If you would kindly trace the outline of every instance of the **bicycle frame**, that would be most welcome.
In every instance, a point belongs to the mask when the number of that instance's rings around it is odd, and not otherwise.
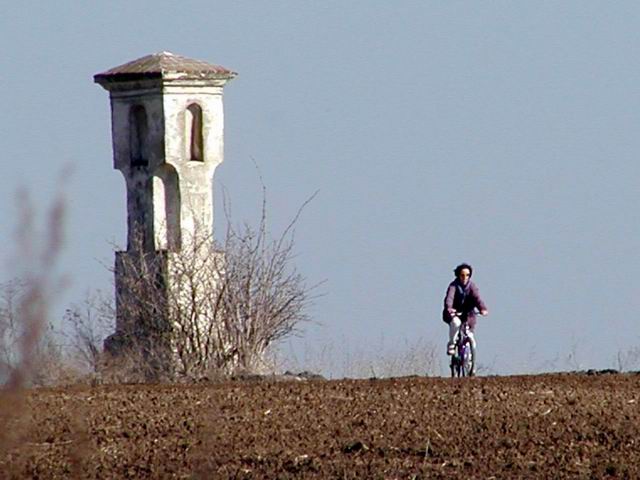
[[[475,349],[468,334],[470,329],[469,325],[465,322],[463,322],[458,333],[455,345],[455,352],[451,357],[450,367],[451,369],[451,376],[456,377],[473,376],[475,368]]]

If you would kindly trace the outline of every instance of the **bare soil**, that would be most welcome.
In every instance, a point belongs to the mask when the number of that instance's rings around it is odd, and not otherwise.
[[[284,478],[407,478],[640,478],[640,375],[605,375],[561,374],[554,375],[460,379],[406,378],[401,379],[288,382],[236,382],[190,385],[133,385],[34,390],[0,397],[0,478]]]

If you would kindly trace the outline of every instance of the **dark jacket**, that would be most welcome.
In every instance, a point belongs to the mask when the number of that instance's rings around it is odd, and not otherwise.
[[[461,316],[463,321],[467,321],[472,330],[475,328],[476,320],[475,308],[481,311],[488,309],[480,296],[478,288],[471,280],[464,286],[456,279],[449,284],[444,301],[443,320],[446,323],[450,323],[452,319],[452,314],[454,311],[463,313]]]

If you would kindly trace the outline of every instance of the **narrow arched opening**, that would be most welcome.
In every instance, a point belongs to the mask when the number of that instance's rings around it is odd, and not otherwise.
[[[172,166],[164,164],[154,172],[153,182],[154,214],[154,236],[155,248],[159,250],[179,251],[181,244],[180,212],[181,210],[180,202],[179,181],[177,172]]]
[[[148,127],[146,109],[141,105],[136,105],[131,107],[129,114],[130,158],[131,166],[148,166]]]
[[[203,118],[202,109],[197,103],[192,103],[187,108],[185,112],[186,141],[187,151],[187,158],[192,161],[204,161],[203,132]]]
[[[163,180],[157,176],[153,176],[153,196],[154,230],[154,244],[155,250],[166,250],[168,247],[167,232],[166,198],[165,186]]]

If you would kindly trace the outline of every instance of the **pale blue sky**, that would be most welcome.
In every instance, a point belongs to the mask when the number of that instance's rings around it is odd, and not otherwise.
[[[440,319],[441,301],[455,265],[464,260],[476,266],[475,278],[492,312],[480,322],[478,332],[482,358],[501,374],[544,369],[576,343],[579,362],[584,368],[610,368],[617,353],[640,344],[638,271],[640,151],[640,3],[632,2],[292,1],[130,1],[90,2],[61,0],[56,2],[11,2],[0,15],[0,102],[0,139],[4,159],[0,190],[4,211],[0,225],[0,258],[10,257],[16,187],[26,184],[43,210],[64,165],[72,163],[76,171],[67,184],[70,212],[64,267],[74,280],[60,304],[78,300],[87,286],[109,289],[110,275],[100,264],[113,262],[110,242],[125,242],[125,182],[112,165],[108,94],[92,81],[93,74],[162,49],[232,68],[240,75],[225,87],[225,163],[216,171],[216,203],[220,206],[220,186],[229,189],[236,218],[256,218],[261,193],[251,158],[259,163],[268,189],[273,231],[279,233],[308,195],[321,191],[297,224],[297,266],[313,282],[327,280],[311,314],[323,326],[310,326],[303,342],[358,346],[422,337],[444,347],[446,328]]]

